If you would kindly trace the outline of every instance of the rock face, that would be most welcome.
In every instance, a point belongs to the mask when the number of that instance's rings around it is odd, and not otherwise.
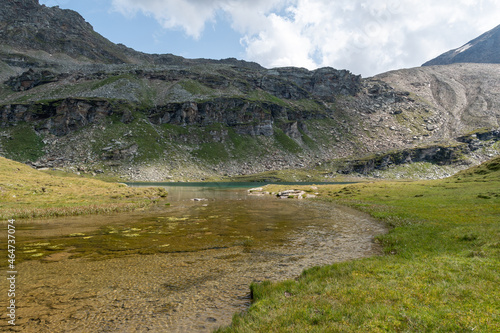
[[[394,152],[383,153],[361,159],[352,159],[347,161],[339,168],[338,172],[347,174],[356,173],[366,175],[375,170],[382,170],[391,166],[407,164],[418,162],[427,162],[440,165],[450,165],[456,163],[464,163],[463,157],[487,146],[486,142],[491,140],[495,142],[500,141],[500,130],[494,130],[490,131],[475,133],[471,135],[461,137],[456,140],[462,143],[447,146],[443,145],[432,145],[424,147],[409,148]]]
[[[57,75],[47,70],[39,71],[35,71],[30,68],[29,70],[16,77],[12,77],[4,83],[16,91],[22,91],[31,89],[39,85],[50,83],[58,80]]]
[[[442,65],[457,63],[493,63],[497,64],[500,63],[500,25],[495,28],[487,32],[475,39],[470,41],[461,47],[447,52],[423,64],[423,66]]]
[[[273,72],[286,79],[305,89],[315,97],[328,102],[334,102],[334,96],[341,94],[344,95],[355,95],[360,91],[361,83],[361,77],[352,75],[348,70],[338,70],[331,68],[321,68],[311,72],[304,69],[294,68],[288,67],[290,68],[278,68],[271,72]]]
[[[273,124],[278,123],[283,124],[292,122],[296,125],[297,121],[312,119],[321,119],[326,117],[327,112],[314,112],[316,111],[302,112],[293,108],[268,102],[260,101],[253,101],[242,98],[217,98],[210,101],[204,102],[194,102],[170,103],[150,110],[149,118],[151,122],[156,124],[191,125],[200,125],[204,126],[211,125],[216,123],[235,128],[236,132],[242,134],[271,136],[274,133],[273,128]]]
[[[36,131],[43,133],[49,133],[58,136],[63,136],[68,134],[89,124],[98,122],[108,116],[113,115],[113,107],[117,107],[106,100],[83,100],[67,98],[69,99],[59,100],[44,103],[30,104],[13,104],[0,106],[0,117],[1,121],[4,126],[13,125],[20,122],[24,122],[34,124]]]

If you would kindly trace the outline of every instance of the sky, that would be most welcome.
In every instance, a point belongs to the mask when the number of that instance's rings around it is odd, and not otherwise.
[[[39,0],[40,4],[78,11],[93,26],[95,31],[115,43],[121,43],[142,52],[163,54],[169,53],[189,58],[206,58],[215,59],[234,58],[257,62],[267,68],[292,66],[313,69],[327,66],[339,69],[346,69],[366,77],[393,70],[418,66],[451,49],[457,48],[500,24],[500,0],[277,0]]]

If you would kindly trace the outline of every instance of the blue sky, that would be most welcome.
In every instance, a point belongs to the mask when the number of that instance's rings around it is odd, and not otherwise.
[[[500,7],[497,0],[372,0],[103,0],[40,0],[40,4],[78,11],[94,28],[99,33],[113,42],[122,43],[139,51],[150,53],[170,53],[188,58],[206,58],[219,59],[232,57],[257,62],[267,68],[287,66],[304,67],[310,69],[327,66],[349,70],[365,77],[395,69],[418,66],[446,51],[459,47],[474,38],[500,24]]]
[[[155,19],[140,12],[132,16],[126,16],[114,9],[110,0],[40,0],[39,3],[49,6],[58,6],[64,9],[71,9],[80,13],[94,28],[100,34],[115,43],[121,43],[140,51],[148,53],[170,53],[188,58],[202,58],[219,59],[233,57],[243,59],[245,51],[240,42],[241,35],[232,29],[224,13],[219,13],[215,23],[207,24],[201,38],[196,39],[186,33],[181,27],[166,29]]]

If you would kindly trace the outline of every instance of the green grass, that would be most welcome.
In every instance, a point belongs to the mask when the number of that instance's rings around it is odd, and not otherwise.
[[[37,134],[33,128],[33,127],[25,123],[21,123],[14,127],[8,128],[4,131],[9,135],[0,138],[0,144],[3,148],[5,152],[5,156],[11,159],[25,162],[30,161],[35,161],[40,157],[44,155],[43,149],[44,145],[42,137]]]
[[[30,218],[78,215],[127,211],[146,206],[160,197],[166,196],[166,192],[159,188],[130,188],[122,184],[111,183],[80,177],[60,177],[47,174],[33,169],[23,164],[0,157],[0,220],[15,218]]]
[[[259,89],[255,89],[257,90],[253,90],[248,94],[244,94],[244,98],[252,101],[261,102],[267,101],[267,102],[271,103],[285,107],[290,107],[290,106],[287,102],[282,99],[277,97],[274,95]]]
[[[302,151],[302,149],[299,144],[292,139],[278,127],[274,127],[274,138],[279,145],[285,150],[291,153],[298,153]]]
[[[215,94],[216,92],[217,91],[204,85],[196,81],[192,80],[184,80],[179,83],[181,87],[191,94],[194,95],[203,95],[211,96]]]
[[[466,332],[500,332],[500,234],[500,157],[488,163],[443,180],[406,182],[382,182],[347,185],[319,186],[320,199],[352,206],[365,211],[385,222],[390,228],[390,232],[377,238],[385,255],[305,270],[296,281],[255,284],[251,286],[255,302],[247,313],[234,316],[232,327],[220,329],[219,332]],[[274,187],[267,190],[274,191],[280,188]]]
[[[240,160],[247,160],[256,157],[261,156],[266,154],[266,150],[261,143],[259,137],[253,137],[248,135],[238,134],[233,128],[227,127],[228,135],[231,145],[230,151],[233,156],[233,159]]]
[[[138,147],[137,154],[133,158],[133,162],[148,162],[155,161],[163,156],[165,147],[162,140],[161,133],[156,127],[145,120],[145,116],[138,112],[133,112],[134,120],[129,124],[124,124],[119,119],[119,115],[115,115],[107,118],[103,124],[107,129],[103,131],[95,132],[93,139],[92,148],[93,152],[100,155],[103,153],[102,149],[111,145],[112,140],[118,140],[124,142],[123,149],[136,143]],[[125,138],[125,133],[130,133],[130,137]],[[83,131],[86,129],[79,129]]]
[[[102,87],[107,85],[112,84],[121,79],[126,79],[132,81],[136,80],[136,79],[133,75],[129,74],[118,74],[120,75],[116,75],[110,76],[105,79],[94,82],[91,88],[93,90],[98,89]]]
[[[209,143],[203,143],[199,145],[199,149],[193,151],[192,153],[193,155],[210,163],[214,163],[215,164],[222,161],[226,161],[229,159],[229,155],[224,144],[219,142],[213,142]]]

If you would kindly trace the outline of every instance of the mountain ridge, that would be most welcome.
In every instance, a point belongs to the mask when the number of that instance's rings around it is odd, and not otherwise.
[[[425,63],[421,66],[446,65],[456,63],[500,63],[500,25],[470,41],[459,48],[448,51],[437,57]]]

